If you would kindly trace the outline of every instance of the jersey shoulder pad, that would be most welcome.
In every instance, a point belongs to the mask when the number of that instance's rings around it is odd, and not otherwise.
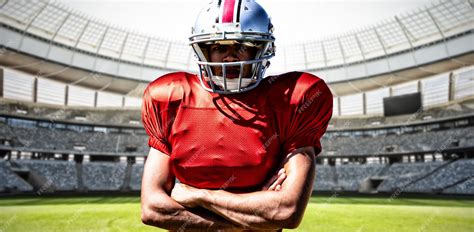
[[[168,102],[181,100],[186,93],[190,91],[190,82],[193,75],[189,73],[183,72],[173,72],[175,73],[170,73],[159,77],[150,83],[145,91],[146,92],[148,91],[153,100],[160,102],[164,102],[168,101]]]
[[[291,104],[297,104],[305,94],[317,85],[325,85],[324,81],[320,78],[310,73],[304,72],[290,72],[274,76],[270,76],[262,81],[268,82],[266,84],[269,91],[269,95],[273,98],[282,99],[287,101]]]

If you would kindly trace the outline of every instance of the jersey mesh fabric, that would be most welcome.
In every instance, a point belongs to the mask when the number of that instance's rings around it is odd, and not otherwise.
[[[279,167],[284,157],[296,148],[308,146],[314,146],[317,154],[321,151],[320,138],[324,133],[332,114],[332,96],[327,86],[322,79],[307,73],[295,72],[267,78],[256,89],[242,94],[220,95],[208,92],[201,88],[197,77],[192,74],[180,72],[163,76],[152,82],[145,91],[142,108],[142,117],[145,130],[150,137],[148,145],[170,156],[171,169],[180,182],[200,188],[216,189],[224,188],[230,191],[252,191],[259,188]]]

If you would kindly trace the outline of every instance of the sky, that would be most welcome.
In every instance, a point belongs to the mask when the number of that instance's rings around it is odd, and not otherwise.
[[[277,44],[282,44],[286,45],[306,41],[317,40],[335,36],[379,23],[392,18],[396,15],[404,14],[429,5],[435,0],[315,0],[256,0],[264,7],[271,17],[275,28],[274,34],[277,40]],[[71,9],[105,22],[146,35],[151,35],[166,39],[179,40],[185,42],[190,34],[195,19],[200,10],[209,0],[57,0]]]

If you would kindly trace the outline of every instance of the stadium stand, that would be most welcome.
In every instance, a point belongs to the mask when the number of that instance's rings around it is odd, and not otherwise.
[[[474,176],[474,159],[464,160],[463,158],[448,164],[443,168],[437,170],[428,176],[422,179],[407,186],[404,191],[410,192],[427,193],[440,192],[446,188],[456,184],[461,183],[465,181],[470,177]]]
[[[34,127],[27,127],[0,125],[3,131],[9,131],[10,133],[4,137],[11,140],[12,146],[30,149],[35,149],[47,151],[67,151],[96,152],[126,152],[132,148],[136,148],[131,152],[138,152],[145,153],[148,149],[146,142],[148,138],[144,135],[138,135],[121,133],[85,132],[80,132],[64,129],[50,129]]]
[[[331,138],[323,137],[322,144],[325,149],[322,154],[356,156],[372,154],[391,153],[402,153],[426,151],[433,151],[450,148],[469,147],[474,146],[474,131],[473,127],[466,127],[464,128],[459,128],[395,135],[368,137],[333,137]],[[144,153],[148,150],[147,143],[147,135],[141,135],[122,133],[80,132],[68,130],[38,128],[34,127],[20,127],[4,125],[0,125],[3,131],[10,131],[10,135],[3,135],[11,139],[13,146],[34,149],[55,151],[66,150],[77,150],[95,152],[133,152]]]
[[[374,115],[370,115],[363,117],[333,117],[331,121],[331,129],[339,129],[348,130],[354,128],[358,129],[365,128],[373,128],[400,125],[405,125],[411,123],[436,121],[440,119],[447,118],[457,117],[465,115],[470,115],[474,113],[474,99],[467,99],[459,102],[453,102],[449,104],[425,109],[413,114],[407,114],[403,115],[386,117]]]
[[[73,191],[77,189],[77,175],[75,167],[75,162],[64,161],[48,160],[16,160],[15,162],[21,165],[29,168],[29,169],[46,178],[47,180],[52,182],[52,185],[55,191]]]
[[[89,123],[109,125],[126,126],[141,125],[141,112],[136,109],[121,109],[80,107],[66,107],[49,104],[39,104],[30,102],[16,101],[10,99],[0,98],[0,114],[11,115],[15,115],[25,117],[38,118],[42,118],[48,121],[54,121],[58,120],[73,123]]]
[[[466,179],[466,180],[454,185],[443,190],[443,193],[452,194],[463,194],[470,195],[474,194],[474,178],[472,175],[470,178]]]
[[[334,171],[332,169],[334,168],[327,165],[316,165],[316,173],[315,182],[313,186],[314,191],[331,191],[335,189],[336,187]]]
[[[122,187],[125,175],[126,164],[122,163],[112,163],[100,162],[94,163],[83,163],[83,183],[87,190],[92,191],[118,191]]]
[[[115,112],[115,123],[109,124],[110,112],[106,110],[65,108],[59,111],[53,110],[36,111],[33,116],[23,117],[19,114],[3,114],[0,126],[1,138],[10,142],[2,148],[10,147],[11,151],[41,153],[48,154],[47,159],[53,154],[127,156],[143,156],[148,151],[146,135],[140,125],[129,124],[122,118],[129,118],[127,110]],[[448,113],[442,113],[445,109],[449,111],[452,107],[442,107],[430,112],[440,112],[428,120],[420,118],[404,124],[393,123],[403,121],[399,119],[389,122],[392,117],[383,117],[388,124],[380,124],[344,130],[344,126],[329,129],[327,134],[322,138],[323,152],[317,157],[322,160],[340,156],[357,158],[378,155],[404,155],[442,152],[446,149],[461,149],[474,147],[474,133],[470,108],[466,107],[462,114],[453,116]],[[387,193],[402,190],[407,192],[418,193],[470,194],[470,174],[462,171],[472,169],[472,164],[465,164],[461,159],[450,165],[449,160],[432,162],[382,164],[355,164],[317,165],[314,191],[341,191],[358,192],[362,182],[375,178],[382,179],[380,185],[376,188],[378,192]],[[81,173],[76,172],[75,161],[29,160],[20,159],[12,161],[52,181],[55,191],[82,191],[79,183],[82,182],[85,191],[119,191],[126,187],[132,191],[139,191],[143,169],[143,163],[136,163],[131,166],[129,181],[126,182],[127,164],[114,162],[88,162],[82,163]],[[94,115],[93,120],[85,122],[72,117],[46,121],[43,113],[60,112],[76,112],[80,110],[82,115]],[[354,126],[374,119],[378,117],[361,119],[354,117]],[[28,103],[32,108],[20,107],[34,113],[34,104]],[[444,181],[433,186],[431,179]],[[9,172],[12,175],[24,182],[17,174]],[[4,187],[1,192],[10,192]],[[349,118],[343,118],[347,122],[351,122]],[[460,175],[452,179],[446,177]],[[137,116],[139,111],[132,110]],[[5,106],[16,104],[1,104]],[[3,164],[2,169],[8,169]],[[67,176],[57,175],[67,173]]]
[[[142,164],[133,164],[132,171],[131,179],[130,184],[130,188],[133,190],[140,190],[141,188],[141,181],[144,168],[144,165]]]
[[[378,186],[377,190],[380,192],[394,192],[398,190],[398,189],[402,189],[406,186],[420,179],[446,163],[447,162],[425,162],[421,163],[393,163],[385,174],[381,176],[385,180]]]
[[[333,155],[349,155],[354,156],[371,154],[392,153],[401,153],[425,151],[434,151],[449,148],[456,148],[461,146],[468,147],[474,146],[473,140],[474,134],[474,127],[466,127],[439,131],[417,132],[419,133],[393,135],[369,137],[335,137],[322,140],[322,145],[325,149],[322,154],[330,153]]]
[[[343,191],[353,191],[357,192],[362,181],[372,176],[374,176],[381,172],[386,165],[378,164],[357,165],[355,164],[348,164],[346,165],[337,165],[336,168],[337,175],[338,185]]]
[[[33,187],[26,182],[21,178],[16,175],[15,173],[11,171],[9,163],[5,161],[1,160],[0,161],[0,193],[7,192],[23,192],[32,191]]]

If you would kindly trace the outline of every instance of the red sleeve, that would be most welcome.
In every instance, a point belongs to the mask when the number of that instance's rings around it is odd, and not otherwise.
[[[322,150],[320,142],[320,139],[325,132],[332,115],[333,102],[333,97],[331,92],[323,80],[320,79],[302,93],[300,100],[297,103],[295,107],[292,107],[292,111],[289,117],[289,122],[283,146],[283,151],[287,154],[295,149],[309,146],[313,146],[315,150],[315,154],[318,155]]]
[[[166,106],[155,100],[153,98],[150,92],[150,85],[144,92],[142,107],[142,121],[147,134],[149,135],[148,145],[160,151],[169,156],[171,153],[171,147],[168,141],[169,129],[172,119],[170,115]]]

